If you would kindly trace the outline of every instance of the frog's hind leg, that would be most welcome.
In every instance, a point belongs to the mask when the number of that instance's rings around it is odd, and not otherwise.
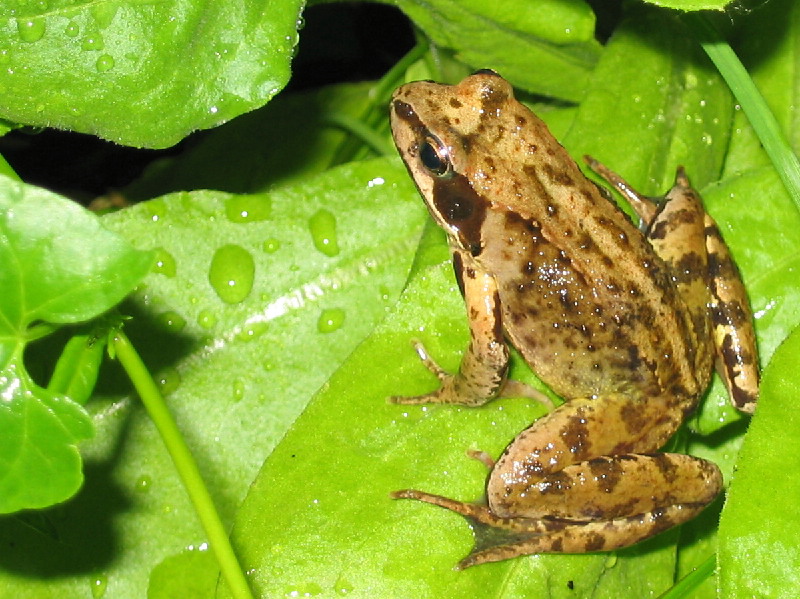
[[[470,522],[476,542],[470,553],[456,565],[456,570],[473,566],[528,555],[546,553],[584,553],[615,550],[642,541],[696,516],[706,507],[706,503],[687,503],[668,506],[632,516],[596,521],[576,521],[548,518],[502,518],[495,515],[485,506],[461,502],[444,497],[415,490],[402,490],[391,494],[394,499],[415,499],[445,508],[460,514]]]
[[[713,334],[716,351],[716,368],[726,385],[732,402],[737,409],[747,413],[754,411],[758,396],[759,378],[757,349],[753,324],[753,317],[745,289],[736,266],[725,243],[720,234],[716,224],[710,216],[706,215],[705,220],[706,243],[710,284],[712,294],[711,313],[714,330]]]

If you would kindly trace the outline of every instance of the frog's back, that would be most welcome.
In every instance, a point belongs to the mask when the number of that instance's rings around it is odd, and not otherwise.
[[[666,391],[682,398],[696,396],[706,382],[696,380],[693,370],[695,348],[689,314],[671,282],[665,266],[644,237],[624,215],[612,208],[596,216],[558,218],[556,214],[541,220],[490,210],[487,219],[502,220],[503,235],[487,241],[478,260],[504,265],[495,269],[503,311],[504,328],[510,340],[540,377],[564,397],[592,396],[633,387],[658,395]],[[598,194],[594,201],[610,202]]]

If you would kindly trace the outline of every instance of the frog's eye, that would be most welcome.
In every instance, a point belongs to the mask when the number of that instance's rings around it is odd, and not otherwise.
[[[425,138],[419,148],[419,156],[422,163],[425,168],[438,177],[442,177],[452,173],[452,164],[446,147],[437,139],[433,136]]]

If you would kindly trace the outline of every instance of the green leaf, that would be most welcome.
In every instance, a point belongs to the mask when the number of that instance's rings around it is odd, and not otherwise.
[[[736,4],[731,0],[643,0],[646,2],[660,7],[674,9],[682,11],[692,11],[709,10],[724,11],[727,5]]]
[[[794,597],[800,581],[800,553],[797,542],[800,531],[800,511],[796,506],[796,499],[800,493],[800,482],[795,476],[787,476],[787,472],[796,472],[800,465],[800,419],[796,408],[796,400],[800,387],[797,382],[797,373],[800,368],[800,330],[796,329],[777,350],[764,374],[759,404],[741,451],[737,469],[721,519],[719,548],[720,592],[723,597],[754,597],[787,598]],[[753,514],[757,514],[757,525],[754,525]]]
[[[481,449],[498,456],[506,443],[542,413],[544,408],[528,400],[499,400],[480,410],[449,406],[405,406],[388,404],[387,396],[417,394],[435,388],[435,377],[425,370],[408,342],[416,336],[446,369],[455,369],[468,338],[463,304],[449,262],[423,270],[410,282],[396,311],[353,354],[298,419],[265,464],[238,513],[232,537],[247,569],[253,568],[253,586],[261,597],[309,593],[330,598],[346,592],[357,596],[469,598],[479,596],[515,597],[548,592],[557,597],[570,597],[593,588],[597,596],[619,597],[658,592],[670,583],[671,548],[662,539],[617,555],[571,556],[541,556],[481,566],[460,572],[451,568],[471,547],[471,534],[465,521],[447,511],[418,503],[390,500],[390,491],[412,486],[468,500],[480,495],[487,469],[464,454],[467,449]],[[637,572],[660,572],[640,584]]]
[[[5,265],[0,272],[0,287],[5,291],[0,298],[0,337],[23,336],[27,325],[37,320],[53,323],[77,323],[93,318],[117,304],[136,284],[149,269],[152,259],[151,253],[134,251],[114,233],[103,227],[98,218],[79,206],[48,191],[0,177],[0,264]]]
[[[62,501],[72,495],[82,483],[81,462],[75,444],[91,436],[93,431],[89,417],[81,407],[66,396],[43,389],[31,381],[23,362],[23,352],[30,336],[29,325],[38,321],[49,323],[76,323],[95,317],[118,303],[148,271],[153,260],[149,253],[136,251],[114,234],[101,226],[99,219],[73,203],[52,193],[0,177],[0,286],[3,290],[0,300],[0,394],[3,398],[0,419],[0,514],[28,508],[38,508]]]
[[[687,29],[676,16],[648,9],[625,21],[615,31],[592,76],[590,90],[578,109],[577,117],[563,141],[576,157],[587,153],[613,168],[645,194],[662,195],[672,186],[677,165],[685,164],[693,184],[699,189],[720,177],[734,112],[732,96],[706,57],[693,41]]]
[[[88,416],[80,406],[65,396],[52,393],[35,385],[26,372],[18,351],[0,368],[0,395],[2,402],[0,409],[0,430],[4,431],[0,439],[0,514],[49,506],[64,500],[73,495],[82,484],[81,459],[76,447],[77,443],[92,436],[93,428]]]
[[[207,548],[193,548],[175,555],[168,557],[154,568],[151,576],[146,599],[174,599],[178,597],[211,597],[217,582],[217,565],[213,555]]]
[[[555,0],[538,0],[535,5],[523,0],[500,3],[485,2],[481,0],[460,1],[444,0],[421,2],[414,0],[400,0],[393,3],[406,13],[437,45],[453,50],[457,58],[475,69],[491,67],[518,86],[533,93],[578,102],[586,92],[588,79],[600,52],[600,46],[594,38],[594,15],[589,5],[581,2],[562,2]]]
[[[298,38],[296,31],[302,0],[282,0],[270,3],[267,10],[260,0],[210,2],[202,0],[180,0],[152,3],[124,2],[76,3],[71,0],[56,0],[46,3],[28,1],[0,7],[0,15],[6,24],[0,31],[1,60],[0,79],[0,118],[22,124],[63,128],[92,134],[124,144],[157,148],[171,146],[192,131],[215,126],[265,103],[288,82],[290,60]]]
[[[358,116],[370,100],[370,93],[373,83],[330,86],[306,92],[282,94],[261,109],[242,116],[213,130],[177,157],[164,159],[150,166],[145,174],[124,191],[130,199],[147,199],[175,191],[211,189],[236,193],[256,193],[298,181],[329,168],[338,147],[346,137],[345,133],[331,124],[332,117],[343,114]]]
[[[141,248],[156,249],[156,266],[122,311],[133,316],[124,330],[161,381],[170,409],[194,454],[224,521],[229,525],[259,468],[311,397],[392,306],[403,288],[426,214],[400,161],[384,159],[348,165],[267,194],[241,196],[209,191],[170,195],[103,217],[102,222]],[[16,550],[0,555],[0,595],[40,598],[39,572],[68,573],[48,582],[49,591],[60,597],[82,596],[101,574],[107,582],[107,597],[159,596],[164,569],[152,569],[191,544],[196,548],[206,540],[163,445],[138,401],[131,396],[117,367],[101,372],[97,395],[89,405],[97,431],[96,438],[81,447],[87,463],[86,483],[79,496],[50,515],[59,540],[47,539],[16,522],[0,520],[0,544],[14,543]],[[249,295],[237,304],[224,304],[208,277],[217,248],[233,243],[251,255],[255,270]],[[335,238],[340,252],[332,257],[317,247],[330,251],[310,225],[315,214],[336,214]]]

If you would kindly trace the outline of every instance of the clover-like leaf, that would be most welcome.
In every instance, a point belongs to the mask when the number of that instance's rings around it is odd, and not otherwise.
[[[23,364],[23,351],[32,333],[30,326],[37,323],[73,323],[88,320],[113,307],[133,288],[149,269],[152,262],[151,253],[135,250],[115,234],[103,228],[97,218],[75,204],[50,192],[0,177],[0,290],[0,389],[0,509],[1,513],[46,506],[64,500],[76,491],[82,479],[76,443],[93,435],[91,422],[84,409],[67,397],[41,388],[32,381]]]

